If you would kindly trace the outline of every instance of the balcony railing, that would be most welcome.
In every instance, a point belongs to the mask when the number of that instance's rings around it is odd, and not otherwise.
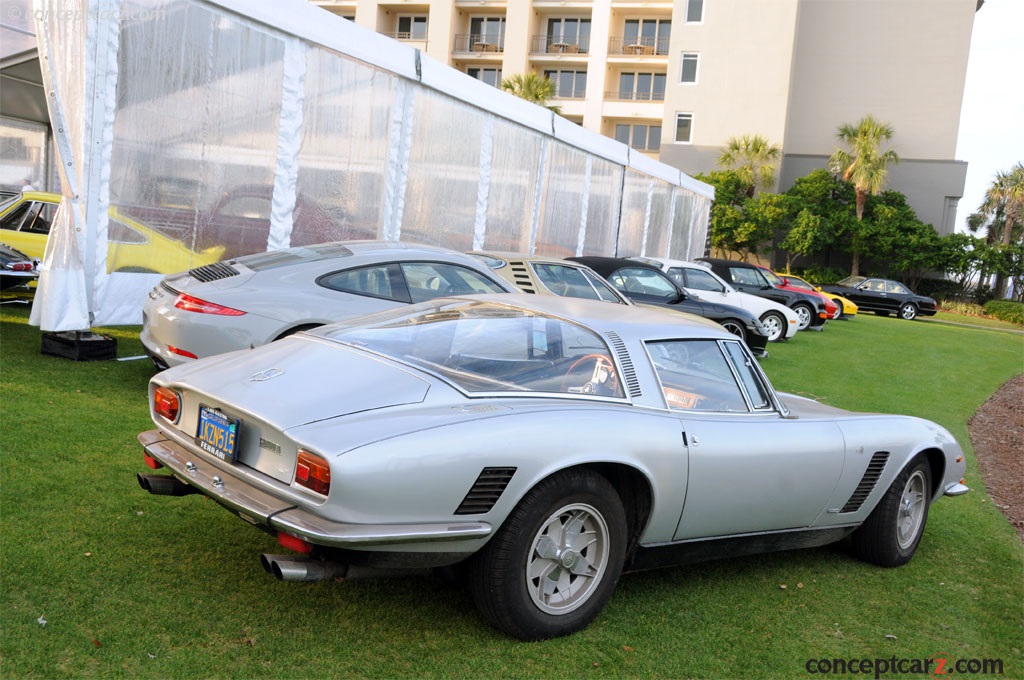
[[[589,37],[575,38],[561,38],[554,36],[543,35],[541,36],[533,36],[531,40],[531,54],[545,53],[552,54],[567,54],[571,55],[588,53],[589,49]]]
[[[664,101],[664,92],[635,92],[624,90],[617,90],[605,92],[605,99],[612,101],[655,101],[659,102]]]
[[[552,98],[563,99],[586,99],[585,86],[560,87],[556,85]]]
[[[647,56],[663,56],[669,53],[669,38],[635,37],[611,37],[609,45],[609,55]]]
[[[397,32],[382,32],[381,34],[394,39],[405,42],[421,42],[426,44],[427,40],[427,35],[406,31],[399,31]]]
[[[504,35],[495,33],[487,33],[483,34],[460,34],[456,35],[453,47],[453,52],[499,53],[504,52]]]

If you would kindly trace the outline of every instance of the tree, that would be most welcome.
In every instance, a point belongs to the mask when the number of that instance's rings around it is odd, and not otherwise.
[[[888,164],[899,162],[899,157],[893,149],[880,150],[882,143],[891,140],[894,129],[888,124],[877,121],[870,115],[866,115],[855,125],[845,124],[839,127],[837,137],[846,148],[838,147],[829,159],[829,167],[831,171],[841,176],[843,180],[852,184],[855,190],[857,226],[863,225],[863,215],[868,195],[876,195],[884,188],[888,174]],[[857,275],[859,271],[860,256],[864,252],[855,244],[851,251],[852,258],[851,275]],[[854,237],[853,244],[864,243],[866,239]]]
[[[501,80],[501,89],[527,101],[543,106],[556,113],[560,113],[560,107],[547,105],[546,101],[555,95],[555,84],[550,78],[531,73],[529,74],[515,74]]]
[[[977,231],[984,228],[988,233],[988,243],[995,243],[997,234],[1001,245],[1005,247],[1019,241],[1024,233],[1024,164],[1018,162],[1010,171],[997,173],[986,192],[984,200],[978,210],[968,218],[967,224],[971,231]],[[1005,271],[997,274],[994,290],[996,297],[1004,296],[1007,277]]]
[[[757,189],[766,190],[774,186],[776,168],[782,151],[777,144],[771,144],[763,136],[755,134],[729,138],[717,162],[720,168],[735,171],[744,185],[747,197],[752,199]]]
[[[763,243],[770,240],[786,212],[782,195],[764,194],[755,198],[748,198],[745,185],[735,170],[710,172],[706,175],[698,175],[697,179],[712,185],[715,189],[715,200],[712,206],[710,224],[711,246],[724,256],[727,251],[737,252],[743,261],[747,261],[751,253],[756,254]]]
[[[806,256],[834,249],[845,250],[844,241],[855,228],[856,221],[850,208],[854,200],[852,185],[841,181],[824,169],[818,169],[799,179],[784,193],[790,198],[793,215],[790,229],[779,245],[787,251],[787,270],[793,265],[793,255]]]

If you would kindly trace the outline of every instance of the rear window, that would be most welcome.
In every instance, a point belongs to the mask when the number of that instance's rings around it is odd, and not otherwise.
[[[327,259],[346,257],[352,255],[351,250],[342,244],[332,243],[326,243],[308,246],[290,248],[243,256],[235,259],[236,262],[256,271],[268,270],[303,262],[312,262]]]

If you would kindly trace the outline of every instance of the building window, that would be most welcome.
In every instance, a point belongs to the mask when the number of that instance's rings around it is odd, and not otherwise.
[[[701,23],[703,20],[703,0],[687,0],[686,11],[686,23]]]
[[[587,75],[587,71],[563,70],[546,70],[543,74],[555,84],[554,97],[559,98],[580,99],[585,98]]]
[[[618,98],[624,100],[657,101],[664,101],[666,74],[625,72],[620,74],[619,83]]]
[[[476,51],[503,51],[505,23],[505,17],[471,17],[470,26],[472,48]]]
[[[396,38],[400,40],[414,40],[421,41],[426,40],[427,34],[427,15],[407,15],[397,17],[397,33]]]
[[[698,57],[698,53],[683,53],[681,59],[681,73],[680,82],[685,83],[697,83]]]
[[[635,149],[646,151],[656,151],[660,150],[661,126],[641,124],[617,124],[615,128],[615,139]]]
[[[547,32],[548,46],[553,45],[578,47],[580,52],[587,52],[589,44],[591,20],[584,18],[548,18]]]
[[[693,113],[676,113],[676,126],[675,141],[678,143],[691,143],[692,139]]]
[[[667,54],[670,40],[671,26],[671,20],[651,19],[631,19],[625,21],[624,46],[632,48],[646,48],[642,53]]]
[[[471,67],[465,72],[470,76],[496,88],[500,88],[502,76],[502,70],[498,68]]]

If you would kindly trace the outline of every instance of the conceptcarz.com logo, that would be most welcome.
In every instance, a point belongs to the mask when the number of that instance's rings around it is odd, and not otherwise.
[[[871,676],[876,679],[901,675],[925,675],[935,678],[950,678],[960,675],[1003,675],[1004,667],[1002,659],[956,659],[945,653],[940,653],[927,658],[898,658],[894,656],[887,658],[832,658],[808,659],[804,668],[811,675],[864,675]]]

